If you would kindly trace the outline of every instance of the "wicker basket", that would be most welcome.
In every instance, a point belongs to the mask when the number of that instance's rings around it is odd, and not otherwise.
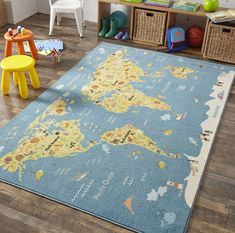
[[[167,13],[149,10],[140,9],[136,8],[134,12],[134,16],[135,18],[134,22],[133,35],[133,40],[136,41],[143,42],[147,42],[148,44],[159,45],[163,45],[164,41],[165,28],[166,24]]]
[[[6,13],[5,7],[4,0],[0,0],[0,26],[2,26],[6,24],[6,18],[5,11]]]
[[[214,24],[211,22],[208,27],[208,31],[203,54],[203,57],[211,59],[218,60],[235,64],[235,26],[232,26],[228,24],[227,25],[223,24]]]

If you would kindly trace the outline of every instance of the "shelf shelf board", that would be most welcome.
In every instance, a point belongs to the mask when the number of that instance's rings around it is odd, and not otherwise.
[[[193,12],[187,11],[174,9],[170,8],[163,7],[157,6],[148,5],[143,3],[134,3],[117,0],[98,0],[98,2],[102,3],[115,4],[119,4],[128,6],[133,7],[148,9],[162,11],[166,12],[179,14],[190,15],[202,17],[206,17],[206,13],[207,13],[204,9],[202,4],[198,10],[199,11]],[[224,8],[220,8],[217,10],[224,10]]]
[[[117,40],[113,38],[110,38],[98,37],[99,40],[102,41],[114,43],[128,46],[133,47],[140,47],[144,49],[159,51],[168,51],[168,48],[165,46],[158,46],[142,42],[135,41],[131,40]],[[189,48],[180,52],[179,53],[179,54],[192,56],[195,57],[195,56],[200,58],[201,56],[202,58],[202,51],[201,53],[202,48],[195,48],[189,47]],[[178,54],[177,52],[176,54]]]
[[[202,48],[201,47],[199,48],[194,48],[191,47],[187,48],[185,51],[184,49],[184,53],[192,54],[195,55],[199,56],[202,55]]]

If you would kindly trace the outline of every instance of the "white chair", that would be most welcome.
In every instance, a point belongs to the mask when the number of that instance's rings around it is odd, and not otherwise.
[[[79,34],[80,34],[80,37],[83,37],[83,26],[85,26],[85,23],[83,11],[84,0],[56,0],[58,1],[49,0],[50,8],[50,24],[49,35],[52,35],[55,19],[56,15],[57,17],[57,25],[60,25],[61,21],[62,18],[61,13],[70,13],[74,14]]]

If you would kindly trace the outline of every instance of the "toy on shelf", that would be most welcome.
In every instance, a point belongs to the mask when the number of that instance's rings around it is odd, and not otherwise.
[[[205,30],[202,28],[196,25],[192,26],[186,31],[186,39],[189,46],[192,47],[197,48],[202,46],[203,42],[204,34]]]
[[[168,28],[166,36],[167,38],[167,42],[168,50],[171,52],[176,52],[181,51],[188,48],[188,46],[186,42],[185,35],[185,30],[183,28],[179,27],[173,27],[169,29]]]
[[[16,43],[18,52],[19,54],[24,55],[25,53],[23,42],[27,41],[29,45],[32,55],[32,56],[34,59],[38,59],[38,54],[34,41],[34,37],[33,33],[29,30],[27,30],[24,28],[20,26],[18,26],[17,29],[13,29],[9,28],[7,32],[5,33],[4,37],[6,41],[5,48],[5,52],[4,56],[7,57],[12,55],[12,47],[13,43]]]
[[[232,21],[235,21],[235,9],[227,9],[229,10],[216,11],[218,12],[210,13],[206,14],[206,15],[212,22],[216,23]]]
[[[168,8],[171,7],[172,3],[173,5],[173,0],[146,0],[144,3],[144,4],[149,5],[164,7]]]
[[[188,11],[195,12],[200,8],[200,3],[192,1],[182,0],[176,0],[172,6],[173,9],[182,10]]]
[[[116,18],[117,20],[117,28],[122,28],[126,25],[127,21],[127,15],[121,11],[117,10],[118,11],[114,11],[111,15],[110,18],[110,22],[111,20]]]
[[[213,12],[217,10],[219,6],[219,0],[204,0],[204,7],[205,11],[209,12]]]

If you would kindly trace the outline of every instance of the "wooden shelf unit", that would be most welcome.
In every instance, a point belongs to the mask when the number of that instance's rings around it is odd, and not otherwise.
[[[152,49],[161,50],[167,50],[167,46],[166,37],[165,37],[163,45],[156,46],[146,43],[148,42],[143,42],[135,41],[133,40],[133,36],[134,14],[134,9],[137,8],[153,10],[162,12],[166,12],[167,14],[166,30],[165,31],[176,23],[176,18],[177,14],[188,16],[194,16],[202,18],[204,18],[206,23],[204,24],[206,30],[209,20],[207,20],[206,13],[204,10],[202,4],[200,7],[198,11],[194,12],[179,10],[174,9],[149,5],[147,5],[143,3],[134,3],[126,2],[118,0],[98,0],[98,31],[100,30],[101,26],[101,22],[102,16],[110,16],[111,10],[111,4],[117,4],[126,6],[130,7],[131,12],[130,29],[129,27],[130,35],[130,40],[127,42],[132,43],[137,45],[140,44],[147,46]],[[189,48],[187,49],[182,52],[189,55],[193,55],[198,57],[202,57],[203,53],[204,44],[206,36],[206,32],[203,43],[203,44],[201,48]],[[113,39],[105,39],[105,42],[109,40],[114,41]],[[221,11],[224,8],[220,8]],[[179,26],[181,25],[176,25]]]

